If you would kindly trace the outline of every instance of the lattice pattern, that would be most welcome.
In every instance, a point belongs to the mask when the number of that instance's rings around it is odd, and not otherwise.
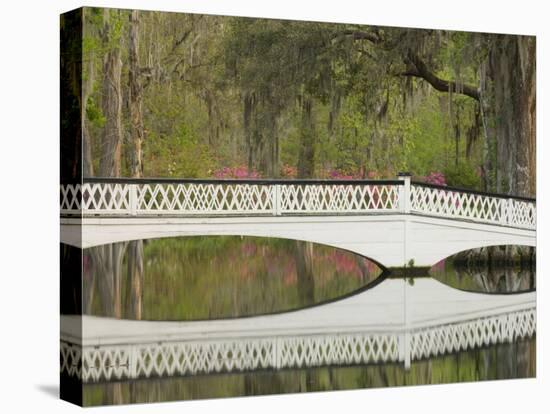
[[[66,373],[70,376],[74,376],[80,378],[82,369],[82,357],[81,347],[77,345],[70,344],[62,341],[60,345],[60,369],[62,373]]]
[[[307,184],[305,185],[281,185],[280,211],[284,213],[337,213],[346,212],[353,213],[366,212],[399,210],[399,185],[362,185],[358,184],[350,185],[321,185]]]
[[[130,186],[123,184],[99,183],[92,184],[86,183],[84,185],[61,185],[61,214],[76,214],[89,212],[92,214],[126,214],[130,209]]]
[[[111,215],[233,215],[271,214],[275,215],[292,214],[351,214],[381,212],[405,212],[404,186],[384,184],[287,184],[183,183],[172,184],[162,183],[140,184],[87,183],[61,186],[61,214]],[[410,211],[435,216],[463,219],[529,229],[536,229],[536,206],[534,202],[483,195],[417,185],[410,185]]]
[[[83,349],[83,358],[79,346],[61,342],[61,371],[73,376],[82,377],[84,382],[117,380],[125,378],[153,377],[215,373],[271,368],[275,369],[291,367],[295,368],[334,365],[345,365],[403,361],[407,358],[402,350],[407,349],[411,361],[499,343],[510,342],[535,335],[536,329],[536,308],[529,309],[468,321],[416,330],[410,333],[408,347],[404,346],[405,337],[404,333],[364,333],[283,337],[231,339],[219,341],[185,342],[164,342],[130,345],[87,347]]]
[[[411,211],[431,215],[472,220],[516,227],[536,229],[536,206],[533,202],[502,198],[443,189],[412,185],[410,193],[410,203]]]
[[[273,188],[269,186],[248,184],[144,184],[137,187],[138,196],[137,209],[140,214],[172,214],[176,213],[193,214],[239,214],[270,213],[274,211],[273,197]]]
[[[79,214],[81,211],[81,199],[82,201],[81,184],[77,184],[75,185],[61,185],[60,190],[60,206],[61,214]]]
[[[479,319],[461,323],[428,328],[411,333],[410,345],[411,359],[420,359],[494,344],[499,343],[512,342],[520,338],[525,338],[534,335],[536,331],[536,308]]]
[[[303,367],[339,364],[356,364],[398,360],[398,342],[397,335],[342,334],[343,335],[291,337],[195,342],[173,342],[115,346],[86,347],[82,361],[82,380],[88,382],[129,378],[186,375],[252,370],[266,368]],[[70,375],[80,376],[80,371],[72,368],[80,363],[80,348],[62,342],[62,362],[61,369]]]
[[[397,361],[399,356],[397,335],[390,335],[360,334],[358,335],[310,336],[305,337],[285,338],[279,341],[277,345],[277,368],[286,367],[306,367],[341,364],[343,365]]]
[[[509,211],[509,225],[518,227],[522,227],[532,229],[536,229],[536,204],[532,202],[520,200],[510,200]]]
[[[305,184],[301,185],[287,184],[264,185],[260,184],[238,184],[190,183],[168,184],[164,183],[144,184],[123,184],[88,183],[81,185],[61,185],[61,214],[76,214],[81,212],[85,214],[160,215],[174,215],[259,214],[310,213],[352,213],[399,210],[400,185],[351,185],[341,184],[327,185]]]

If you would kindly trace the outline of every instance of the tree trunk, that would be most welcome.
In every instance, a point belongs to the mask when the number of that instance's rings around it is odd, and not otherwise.
[[[92,145],[87,118],[87,103],[93,89],[94,79],[94,59],[87,57],[87,74],[86,80],[83,84],[82,93],[82,121],[83,161],[83,177],[90,177],[94,175],[92,159]]]
[[[489,89],[487,95],[491,104],[496,144],[497,172],[496,191],[525,196],[535,196],[536,188],[535,174],[536,170],[535,150],[536,136],[535,114],[536,109],[535,70],[535,50],[536,46],[534,37],[521,36],[495,35],[489,55],[489,63],[487,67],[490,85],[486,85]]]
[[[103,62],[102,99],[102,106],[105,123],[102,135],[100,155],[99,172],[100,176],[109,177],[120,177],[122,134],[121,124],[122,110],[121,75],[122,65],[120,49],[118,45],[112,46],[112,31],[110,19],[112,11],[105,8],[104,15],[104,24],[102,38],[106,51]],[[107,245],[91,248],[90,252],[93,258],[93,264],[96,275],[104,315],[118,318],[122,317],[121,287],[121,267],[127,243],[114,243]]]
[[[129,41],[129,79],[128,77],[131,139],[131,148],[129,152],[130,162],[130,173],[132,177],[137,178],[142,177],[143,173],[142,154],[142,145],[144,138],[144,132],[142,114],[142,86],[140,77],[139,54],[139,13],[136,9],[130,12]],[[129,318],[142,319],[142,301],[143,295],[144,261],[143,240],[129,241],[127,253],[127,284],[125,306]]]
[[[277,116],[271,108],[267,108],[264,115],[266,118],[266,129],[265,133],[268,139],[264,156],[265,171],[268,177],[273,178],[278,178],[280,174],[279,167],[279,140],[277,128]]]
[[[112,29],[109,20],[109,10],[106,10],[106,16],[103,33],[103,42],[106,47],[109,47],[104,57],[103,66],[102,105],[103,114],[105,118],[105,124],[102,135],[100,163],[99,166],[101,176],[108,177],[116,177],[120,176],[121,170],[121,157],[122,135],[121,119],[122,113],[121,72],[122,68],[122,64],[120,47],[117,45],[110,47]]]
[[[141,177],[143,173],[142,158],[142,146],[144,138],[144,131],[142,115],[142,86],[140,77],[139,54],[139,15],[137,10],[130,11],[129,44],[129,65],[128,69],[129,105],[131,137],[131,147],[129,164],[131,177]]]
[[[253,121],[255,102],[254,93],[246,93],[244,97],[243,104],[244,105],[243,112],[243,124],[245,137],[245,141],[247,152],[247,163],[248,171],[250,171],[254,168],[255,156],[253,134]]]
[[[298,178],[309,178],[313,177],[315,168],[315,136],[314,125],[312,117],[312,101],[311,97],[302,96],[302,115],[300,135],[300,143],[298,163]]]

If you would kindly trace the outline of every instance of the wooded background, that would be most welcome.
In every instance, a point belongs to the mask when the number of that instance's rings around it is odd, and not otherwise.
[[[176,13],[87,8],[83,9],[82,96],[85,176],[269,177],[386,178],[405,170],[429,181],[519,195],[535,196],[535,37],[523,36],[216,16]]]

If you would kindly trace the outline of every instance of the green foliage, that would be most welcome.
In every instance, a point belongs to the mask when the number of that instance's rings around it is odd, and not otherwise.
[[[481,189],[481,179],[474,166],[468,162],[464,160],[460,160],[456,167],[454,164],[444,169],[444,174],[448,185],[453,186],[476,189]]]
[[[86,116],[88,120],[94,127],[98,128],[102,128],[104,125],[106,120],[100,108],[97,104],[94,97],[90,95],[86,108]]]
[[[144,146],[145,160],[145,168],[146,176],[166,176],[196,178],[210,176],[215,167],[215,160],[211,149],[209,146],[198,141],[196,137],[182,126],[179,132],[173,135],[163,136],[150,135]]]
[[[423,80],[396,76],[404,70],[403,54],[409,49],[422,53],[427,65],[439,76],[475,84],[480,52],[473,47],[477,38],[467,33],[434,31],[429,32],[365,26],[140,12],[140,64],[143,68],[144,175],[153,176],[208,177],[221,168],[248,164],[252,157],[252,167],[266,177],[268,165],[297,167],[301,146],[311,144],[316,177],[336,169],[342,175],[363,176],[371,172],[377,177],[393,177],[397,171],[408,170],[421,177],[435,171],[444,172],[454,184],[480,186],[474,173],[483,160],[481,139],[473,141],[466,157],[467,132],[475,120],[473,116],[477,103],[469,98],[437,92]],[[110,48],[120,47],[123,64],[122,86],[126,89],[128,12],[87,8],[83,45],[85,57],[94,61],[93,68],[85,67],[84,78],[92,77],[93,86],[86,110],[93,142],[94,164],[101,157],[99,141],[105,121],[101,108],[102,58]],[[343,35],[354,31],[381,36],[383,45]],[[310,123],[304,123],[302,103],[305,98],[312,101]],[[244,98],[253,96],[249,124],[244,123]],[[127,108],[123,106],[123,126],[130,126]],[[458,159],[456,154],[455,128],[457,121],[459,130]],[[106,22],[109,26],[109,41],[103,37]],[[311,137],[311,143],[304,144],[303,137]],[[124,103],[128,92],[123,91]]]

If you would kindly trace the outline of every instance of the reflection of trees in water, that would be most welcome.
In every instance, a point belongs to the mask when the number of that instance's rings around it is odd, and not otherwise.
[[[230,374],[206,375],[127,381],[116,383],[88,384],[84,386],[84,405],[111,404],[116,396],[117,402],[130,403],[158,401],[282,393],[382,387],[409,385],[436,384],[454,382],[535,377],[536,337],[513,344],[498,344],[490,347],[466,351],[455,354],[414,362],[409,371],[404,370],[402,364],[379,364],[363,366],[341,367],[323,367],[297,370],[263,371]],[[115,385],[119,387],[114,397],[112,389]]]
[[[452,261],[458,266],[488,266],[497,267],[508,266],[535,267],[536,259],[536,248],[530,246],[508,245],[502,245],[500,246],[491,246],[472,249],[461,252],[452,256]]]
[[[60,251],[60,310],[61,314],[81,314],[83,310],[82,307],[82,285],[79,276],[81,270],[83,255],[82,250],[76,247],[64,244],[60,244]]]
[[[377,265],[365,258],[344,250],[302,241],[249,237],[217,236],[160,239],[112,244],[84,250],[84,291],[85,313],[101,316],[159,320],[174,319],[209,319],[221,317],[234,317],[294,309],[337,298],[360,288],[375,280],[382,271]]]
[[[457,279],[472,279],[482,292],[497,293],[505,293],[527,291],[535,289],[535,279],[533,270],[529,268],[506,267],[502,266],[496,267],[491,267],[462,266],[455,267],[454,271]]]
[[[127,278],[125,300],[125,306],[128,318],[140,320],[142,317],[143,291],[144,265],[144,255],[143,240],[136,240],[128,243],[127,254]]]
[[[300,304],[311,304],[315,302],[314,251],[312,242],[298,241],[294,241],[294,255],[296,264],[297,280],[297,287]],[[352,272],[358,270],[361,276],[361,280],[364,282],[368,281],[369,272],[364,258],[357,255],[352,256],[348,253],[343,253],[335,249],[330,256],[338,269],[346,270]],[[331,375],[324,379],[319,370],[307,370],[300,383],[297,391],[302,392],[311,390],[315,385],[324,384],[317,390],[327,390],[334,389]],[[245,377],[245,395],[265,394],[270,392],[270,388],[274,385],[278,388],[282,387],[280,383],[274,384],[267,384],[267,388],[263,388],[254,380],[253,374]]]
[[[300,303],[314,303],[315,285],[313,271],[313,242],[295,241],[295,255],[297,278],[297,287]]]
[[[98,298],[101,305],[101,316],[122,317],[122,293],[121,288],[122,284],[121,277],[122,261],[127,247],[127,243],[113,243],[95,247],[88,249],[91,259],[91,279],[89,288],[85,290],[85,297],[87,301],[85,305],[85,309],[91,311],[91,307],[94,300],[95,287],[97,287]]]
[[[83,296],[85,313],[120,318],[128,318],[141,319],[142,309],[143,283],[143,241],[132,241],[131,242],[115,243],[89,248],[83,258],[84,266],[84,292]],[[126,254],[127,269],[124,273],[123,260]]]
[[[492,246],[477,249],[473,249],[459,253],[439,263],[433,267],[430,273],[443,282],[453,287],[469,290],[492,293],[508,293],[534,290],[536,286],[536,249],[532,247],[520,246]]]

